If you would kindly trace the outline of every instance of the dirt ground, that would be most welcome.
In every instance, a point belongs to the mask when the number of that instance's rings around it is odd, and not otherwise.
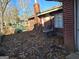
[[[35,27],[34,30],[27,32],[18,33],[13,35],[5,36],[4,36],[3,40],[4,40],[2,44],[3,46],[4,52],[5,50],[5,55],[11,56],[10,57],[10,59],[15,59],[13,58],[18,59],[50,59],[54,58],[55,59],[57,56],[57,58],[61,56],[65,56],[66,54],[65,55],[66,52],[63,46],[63,37],[59,36],[54,35],[56,36],[50,36],[52,35],[51,33],[49,37],[48,35],[47,37],[47,34],[42,32],[42,28],[40,27]]]

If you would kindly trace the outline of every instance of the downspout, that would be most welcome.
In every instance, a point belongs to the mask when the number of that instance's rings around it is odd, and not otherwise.
[[[77,38],[77,0],[74,0],[74,34],[75,46],[75,51],[78,51]]]

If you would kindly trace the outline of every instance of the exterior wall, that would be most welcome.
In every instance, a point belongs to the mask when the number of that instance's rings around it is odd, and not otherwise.
[[[28,31],[30,31],[34,29],[34,25],[38,23],[41,24],[41,21],[39,17],[37,17],[38,22],[35,22],[37,21],[33,18],[28,21]]]
[[[75,44],[74,35],[74,0],[46,0],[49,1],[58,1],[63,2],[63,6],[64,16],[64,44],[69,50],[74,51],[74,42]]]
[[[34,23],[34,18],[33,20],[29,20],[28,23],[28,31],[29,31],[33,30],[35,22]]]
[[[64,16],[64,43],[66,47],[72,51],[74,51],[74,1],[72,0],[63,0],[63,4]]]

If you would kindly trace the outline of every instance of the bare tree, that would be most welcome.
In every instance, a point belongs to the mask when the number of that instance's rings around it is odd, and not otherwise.
[[[4,31],[3,34],[9,35],[8,34],[13,34],[14,33],[15,26],[18,26],[16,25],[19,20],[19,17],[18,17],[18,10],[17,9],[16,6],[13,6],[11,5],[7,7],[6,11],[5,11],[5,13],[4,13],[4,18],[5,20],[4,21],[5,21],[6,25],[4,26]],[[11,28],[12,28],[12,29]],[[10,30],[11,29],[11,30]]]
[[[29,7],[30,3],[31,0],[18,0],[18,6],[19,4],[18,8],[19,6],[19,10],[21,10],[23,15],[25,12],[29,17],[30,13],[31,15],[33,11],[31,7],[30,9],[30,5]]]
[[[11,0],[0,0],[0,6],[1,10],[0,8],[1,15],[1,19],[2,18],[0,22],[1,22],[1,25],[0,28],[1,26],[0,31],[3,32],[4,19],[4,14],[6,9],[8,5]]]
[[[33,10],[34,9],[30,8],[30,4],[31,0],[18,0],[18,3],[19,11],[21,11],[21,14],[20,19],[24,21],[23,23],[27,22],[26,23],[26,26],[23,26],[24,29],[25,27],[27,31],[28,27],[27,29],[28,19],[31,15],[32,17],[33,11]]]

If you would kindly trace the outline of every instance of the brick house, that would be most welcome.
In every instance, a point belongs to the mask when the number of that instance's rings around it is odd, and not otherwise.
[[[54,7],[42,12],[38,13],[37,16],[38,22],[41,26],[42,24],[43,29],[42,27],[43,32],[47,32],[54,31],[62,32],[63,33],[62,29],[63,31],[63,11],[62,6],[56,6],[58,7]],[[36,23],[35,24],[36,19],[35,21],[35,16],[33,16],[29,18],[28,21],[28,25],[29,31],[33,30],[34,26]],[[50,28],[49,29],[49,27],[50,27]]]
[[[64,15],[63,14],[64,22],[64,45],[69,49],[73,51],[77,51],[78,50],[79,52],[79,2],[78,4],[79,0],[46,0],[48,1],[52,1],[50,2],[55,1],[62,2],[63,3],[63,7]]]

